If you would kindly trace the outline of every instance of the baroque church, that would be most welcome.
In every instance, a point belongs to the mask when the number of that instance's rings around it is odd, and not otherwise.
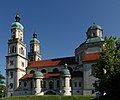
[[[100,57],[100,53],[102,50],[104,39],[102,38],[103,32],[102,28],[98,25],[94,23],[87,29],[86,36],[87,36],[85,41],[76,48],[75,47],[75,52],[74,56],[65,57],[61,58],[56,58],[44,60],[42,60],[41,56],[40,47],[40,43],[37,37],[37,33],[34,32],[33,35],[32,39],[30,41],[30,50],[28,53],[28,58],[26,55],[26,45],[24,42],[24,28],[20,21],[20,17],[17,13],[15,20],[11,25],[11,37],[8,41],[8,52],[6,58],[6,80],[7,92],[7,96],[31,95],[83,95],[95,95],[94,90],[93,84],[97,79],[93,76],[94,72],[94,70],[93,66],[99,58]]]

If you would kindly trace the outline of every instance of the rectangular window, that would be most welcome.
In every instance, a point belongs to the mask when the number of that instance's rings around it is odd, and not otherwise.
[[[11,60],[10,63],[10,65],[13,65],[13,60]]]
[[[24,62],[21,62],[22,67],[24,67]]]
[[[79,82],[79,87],[81,87],[81,82]]]
[[[74,87],[77,87],[77,82],[74,82]]]

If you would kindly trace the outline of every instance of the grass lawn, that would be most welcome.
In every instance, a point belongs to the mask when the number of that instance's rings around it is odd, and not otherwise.
[[[96,98],[93,96],[60,96],[62,97],[58,96],[17,96],[15,97],[4,97],[3,100],[93,100]]]

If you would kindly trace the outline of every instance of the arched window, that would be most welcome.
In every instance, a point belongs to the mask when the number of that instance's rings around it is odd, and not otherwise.
[[[19,47],[19,54],[20,52],[23,56],[24,55],[24,51],[22,46],[20,49]]]
[[[30,74],[34,74],[34,72],[36,71],[32,70],[31,69]]]
[[[32,58],[31,56],[30,61],[34,61],[35,60],[33,56]]]
[[[46,73],[47,72],[46,69],[42,69],[41,71],[42,73]]]
[[[57,88],[61,87],[60,86],[60,80],[57,80]]]
[[[46,88],[46,81],[43,81],[43,88]]]
[[[22,46],[21,49],[21,54],[24,55],[24,51]]]
[[[49,84],[49,89],[53,89],[54,88],[54,84],[53,81],[50,81]]]
[[[31,80],[30,84],[31,86],[29,87],[33,88],[33,82]]]
[[[79,82],[79,87],[81,87],[81,82]]]
[[[14,53],[14,46],[12,46],[12,53]]]
[[[10,72],[10,78],[13,78],[13,72]]]
[[[96,33],[93,33],[93,37],[97,36],[96,35]]]
[[[59,72],[58,68],[54,68],[53,71],[54,73],[58,73]]]
[[[12,36],[13,39],[15,39],[15,31],[13,31]]]
[[[19,82],[19,85],[21,85],[21,82]]]
[[[14,51],[16,54],[16,47],[15,45]]]
[[[40,84],[41,88],[43,88],[43,82],[42,80]]]
[[[27,82],[24,82],[24,87],[26,87],[27,86]]]
[[[9,85],[11,90],[13,87],[13,83],[9,83],[11,84]]]
[[[70,75],[73,71],[73,69],[71,67],[68,67],[68,70],[70,71]]]

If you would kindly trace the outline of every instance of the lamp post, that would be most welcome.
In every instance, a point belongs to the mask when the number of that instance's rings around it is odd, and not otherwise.
[[[98,100],[99,100],[100,92],[99,90],[100,80],[97,80],[96,83],[98,88],[97,95]]]
[[[61,97],[61,93],[62,91],[60,89],[60,100],[62,100]]]
[[[2,100],[3,100],[3,94],[4,90],[2,90]]]

